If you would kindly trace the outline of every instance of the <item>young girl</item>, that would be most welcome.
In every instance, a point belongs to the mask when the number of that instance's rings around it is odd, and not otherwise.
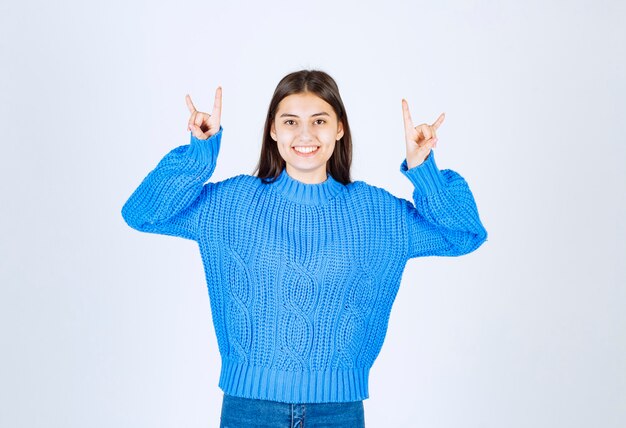
[[[383,345],[391,309],[408,259],[426,256],[459,256],[476,250],[488,237],[467,182],[457,172],[438,169],[434,157],[437,130],[445,118],[443,114],[431,125],[414,126],[406,100],[402,100],[407,154],[399,169],[414,187],[413,203],[363,181],[350,180],[352,145],[347,115],[335,81],[323,71],[303,70],[286,75],[279,83],[268,108],[260,159],[254,175],[241,174],[219,182],[208,182],[215,168],[223,133],[220,123],[222,90],[217,88],[212,114],[198,112],[188,96],[190,143],[171,150],[146,177],[121,209],[125,222],[139,231],[177,236],[197,241],[204,265],[213,320],[221,359],[219,386],[223,391],[221,427],[299,427],[307,426],[364,427],[363,400],[368,398],[368,374]]]

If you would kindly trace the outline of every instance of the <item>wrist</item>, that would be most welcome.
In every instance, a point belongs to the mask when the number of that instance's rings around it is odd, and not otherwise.
[[[425,161],[429,159],[432,150],[431,150],[424,159],[420,160],[419,159],[411,158],[407,156],[407,168],[410,169],[422,165]]]
[[[422,163],[411,168],[409,166],[408,159],[405,159],[400,166],[400,170],[413,184],[416,191],[420,194],[425,195],[433,193],[441,189],[445,186],[445,180],[441,172],[436,165],[434,153],[431,152]]]

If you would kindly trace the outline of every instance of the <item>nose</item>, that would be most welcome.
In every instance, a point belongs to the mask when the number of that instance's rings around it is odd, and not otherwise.
[[[311,141],[311,139],[312,139],[310,134],[308,125],[306,124],[305,123],[302,127],[300,134],[300,141],[305,142]]]

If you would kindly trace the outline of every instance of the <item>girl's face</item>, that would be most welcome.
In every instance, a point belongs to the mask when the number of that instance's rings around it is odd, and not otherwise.
[[[286,163],[287,173],[293,178],[302,182],[311,184],[324,182],[327,178],[326,171],[326,163],[333,153],[336,141],[343,136],[343,125],[338,119],[331,105],[313,93],[300,93],[287,96],[280,101],[271,129],[271,138],[277,142],[279,152]]]

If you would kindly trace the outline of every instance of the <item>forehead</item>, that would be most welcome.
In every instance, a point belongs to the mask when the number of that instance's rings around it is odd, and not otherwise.
[[[333,113],[333,109],[331,105],[318,96],[312,93],[301,93],[297,94],[293,94],[286,97],[281,100],[278,106],[278,112],[283,113],[291,113],[298,114],[298,112],[305,114],[313,114],[322,112]]]

